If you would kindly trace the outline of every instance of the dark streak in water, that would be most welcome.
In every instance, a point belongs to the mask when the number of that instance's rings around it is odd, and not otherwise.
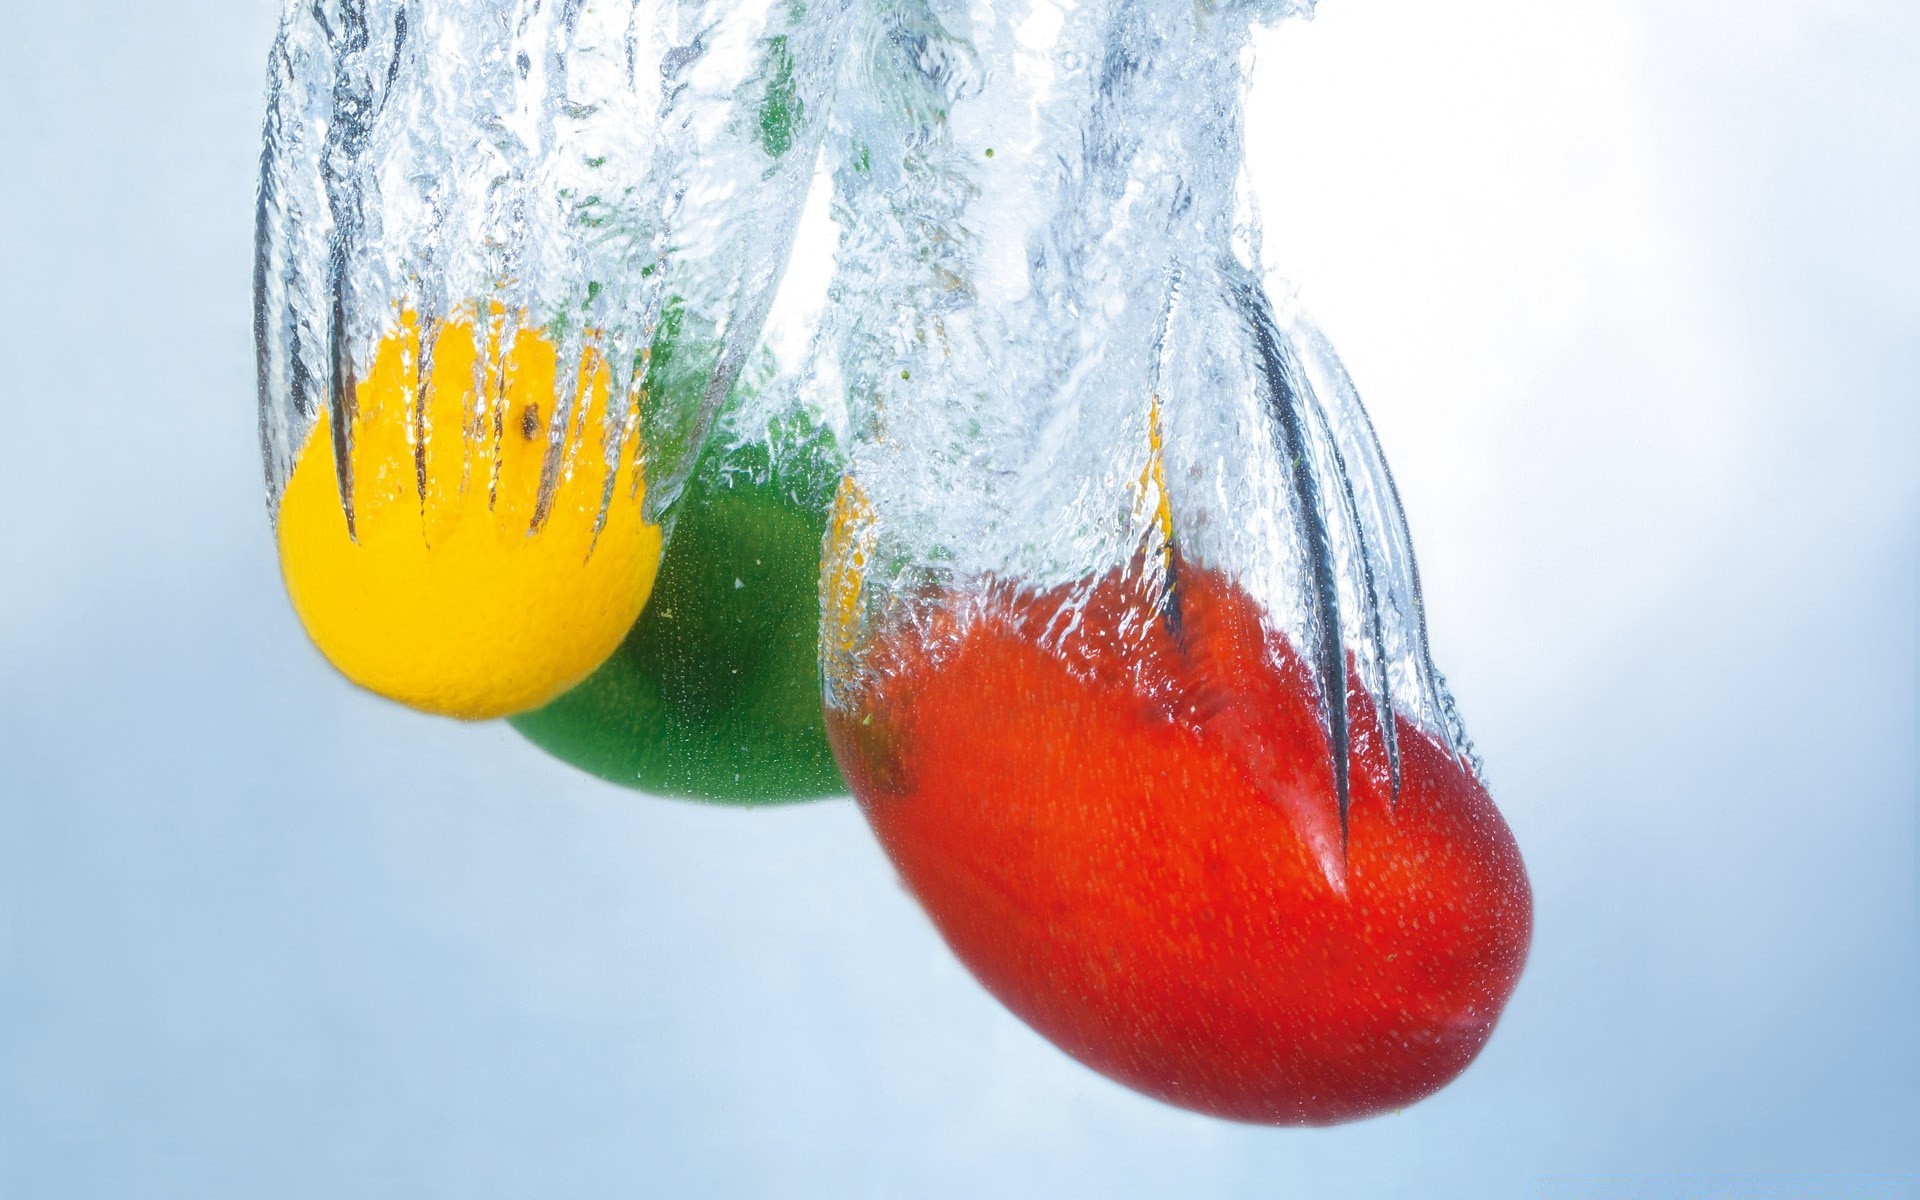
[[[1252,283],[1243,281],[1233,287],[1255,341],[1267,387],[1266,399],[1280,453],[1289,467],[1289,481],[1307,546],[1313,603],[1318,620],[1313,623],[1306,655],[1321,693],[1339,813],[1343,854],[1347,843],[1349,798],[1349,739],[1345,670],[1337,581],[1321,489],[1306,450],[1299,389],[1289,373],[1280,345],[1280,339],[1263,296]]]

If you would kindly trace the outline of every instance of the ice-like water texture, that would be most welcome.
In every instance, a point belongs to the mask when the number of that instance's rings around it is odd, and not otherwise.
[[[831,315],[848,399],[851,467],[823,574],[823,658],[828,704],[847,708],[885,658],[871,653],[876,632],[998,579],[1082,596],[1103,573],[1138,572],[1148,594],[1166,596],[1179,562],[1219,569],[1249,594],[1314,671],[1329,746],[1347,748],[1349,667],[1378,706],[1439,735],[1455,754],[1472,756],[1427,651],[1417,569],[1393,482],[1360,401],[1327,341],[1291,307],[1276,311],[1260,282],[1257,221],[1243,175],[1241,105],[1250,21],[1308,11],[1309,4],[1215,5],[1108,0],[1065,6],[1027,0],[902,0],[873,6],[848,48],[859,85],[845,88],[835,119],[837,216],[845,231]],[[1368,722],[1388,743],[1354,755],[1399,778],[1393,719]],[[1343,810],[1348,754],[1334,753]],[[1065,631],[1076,619],[1070,598],[1053,625]]]
[[[262,437],[270,502],[276,500],[320,412],[332,405],[337,441],[347,428],[353,381],[365,375],[376,347],[408,310],[420,317],[423,359],[442,320],[496,320],[505,339],[530,326],[556,342],[561,368],[548,427],[555,448],[567,427],[583,351],[594,349],[611,372],[607,438],[633,419],[641,423],[652,520],[674,501],[714,413],[754,341],[780,276],[823,130],[848,0],[307,0],[288,0],[271,60],[259,199],[255,293]]]

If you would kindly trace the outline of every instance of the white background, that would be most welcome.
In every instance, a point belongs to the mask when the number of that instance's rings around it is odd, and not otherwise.
[[[248,288],[261,83],[275,12],[269,1],[2,3],[0,41],[0,1195],[188,1197],[791,1195],[1479,1197],[1540,1193],[1583,1173],[1920,1172],[1920,894],[1916,890],[1916,552],[1920,499],[1920,8],[1903,0],[1325,1],[1319,17],[1263,33],[1248,126],[1270,257],[1342,349],[1381,429],[1420,548],[1435,643],[1530,865],[1539,912],[1533,961],[1492,1044],[1458,1084],[1403,1113],[1328,1132],[1244,1129],[1156,1106],[1077,1067],[998,1008],[947,956],[844,801],[766,813],[710,809],[625,794],[560,767],[501,727],[427,720],[352,691],[308,647],[279,592],[256,463]]]

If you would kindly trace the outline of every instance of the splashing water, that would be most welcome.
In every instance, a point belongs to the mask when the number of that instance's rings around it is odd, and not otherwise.
[[[666,522],[714,415],[752,345],[784,265],[829,102],[846,2],[643,0],[600,5],[474,0],[288,0],[271,60],[255,278],[262,445],[288,589],[312,637],[344,673],[376,691],[432,711],[479,718],[531,708],[579,680],[617,645],[647,600]]]
[[[1241,170],[1240,94],[1249,18],[1295,10],[1112,1],[1059,8],[1000,0],[877,4],[854,36],[834,137],[841,244],[832,332],[848,394],[849,461],[823,563],[821,648],[830,738],[875,831],[948,942],[997,997],[1079,1059],[1162,1099],[1235,1118],[1297,1124],[1349,1119],[1418,1099],[1459,1073],[1488,1036],[1524,961],[1532,912],[1524,873],[1428,656],[1415,562],[1391,478],[1357,396],[1326,341],[1295,311],[1274,309],[1258,279],[1258,235]]]

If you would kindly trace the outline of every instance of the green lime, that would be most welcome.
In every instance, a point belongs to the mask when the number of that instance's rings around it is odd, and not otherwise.
[[[846,792],[825,736],[818,676],[818,571],[832,481],[783,478],[772,470],[765,447],[752,446],[710,454],[684,492],[652,596],[635,626],[613,656],[585,681],[543,708],[512,718],[513,727],[554,756],[611,782],[663,795],[743,805],[780,803]]]

